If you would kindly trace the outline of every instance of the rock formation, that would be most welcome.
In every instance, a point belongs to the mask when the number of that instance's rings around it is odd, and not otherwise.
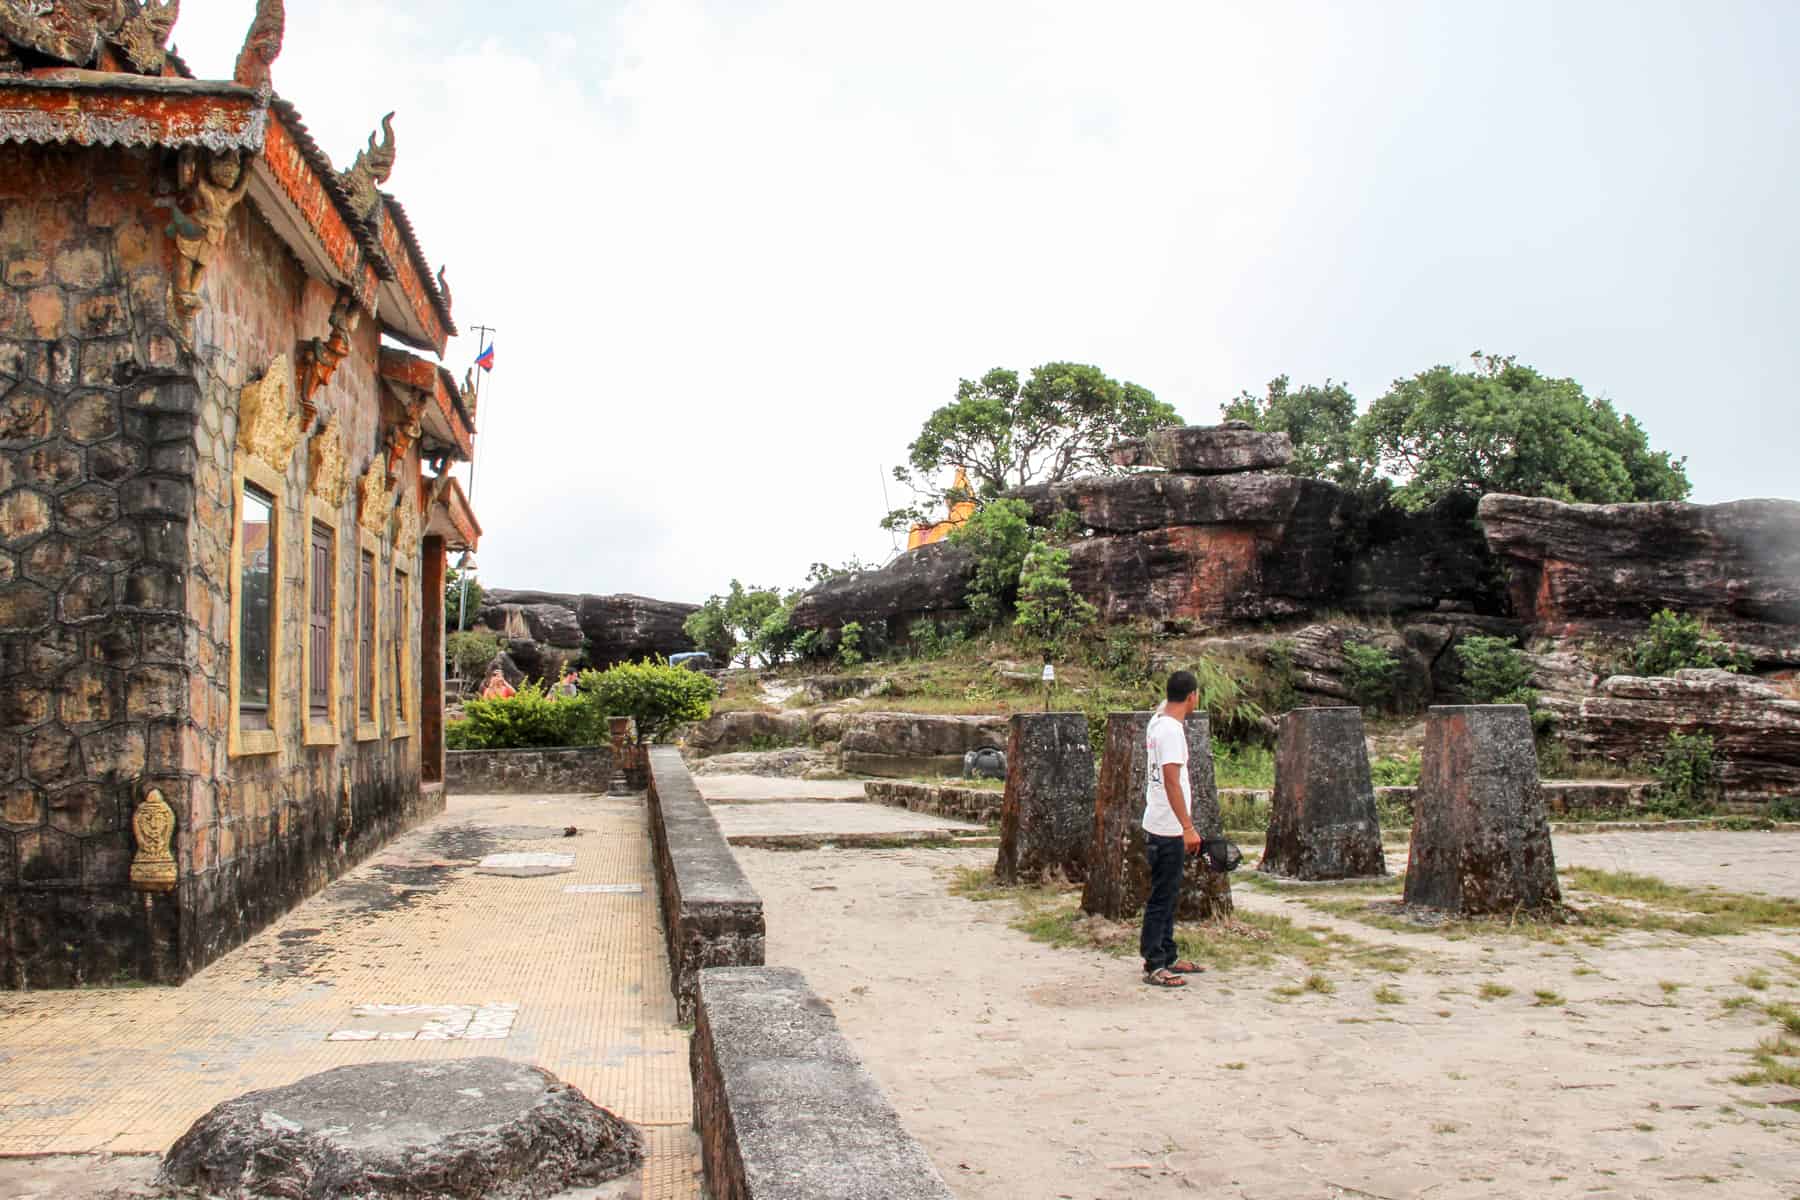
[[[641,1165],[642,1137],[630,1126],[540,1068],[490,1057],[372,1063],[335,1068],[279,1088],[257,1091],[226,1101],[199,1119],[171,1148],[163,1165],[162,1182],[214,1196],[408,1196],[421,1198],[537,1197],[617,1178]]]
[[[960,546],[940,541],[903,553],[882,569],[845,574],[820,584],[801,596],[789,618],[795,627],[815,629],[837,628],[853,620],[866,625],[930,615],[954,616],[966,610],[965,593],[972,574],[973,560]]]
[[[585,639],[589,664],[596,667],[695,650],[695,644],[682,630],[683,623],[699,606],[626,594],[610,595],[571,594],[493,589],[485,592],[476,624],[508,637],[510,655],[529,673],[537,674],[531,662],[566,660],[573,655],[558,655],[555,651],[579,650]]]
[[[1267,873],[1302,880],[1338,880],[1387,874],[1361,712],[1352,707],[1294,709],[1283,715],[1278,738],[1274,795],[1265,848],[1259,869]]]
[[[1151,467],[1193,474],[1225,474],[1285,467],[1293,458],[1293,448],[1287,432],[1260,432],[1246,422],[1230,421],[1218,426],[1173,427],[1158,430],[1143,438],[1120,443],[1112,449],[1113,462],[1126,467]]]
[[[1086,717],[1080,712],[1015,714],[1011,718],[1007,757],[1009,768],[1002,807],[1000,841],[995,876],[1002,884],[1037,883],[1049,878],[1079,882],[1085,878],[1088,851],[1092,836],[1094,804],[1094,764]]]
[[[1579,754],[1606,759],[1620,765],[1655,762],[1665,750],[1671,733],[1711,735],[1727,797],[1743,800],[1800,795],[1800,691],[1721,670],[1682,670],[1669,677],[1613,676],[1602,683],[1597,694],[1580,700],[1573,713],[1564,719],[1562,734]]]
[[[1011,733],[1005,717],[939,716],[905,713],[862,712],[850,716],[839,744],[842,769],[848,773],[896,778],[961,776],[965,753],[985,747],[1006,745]]]
[[[1759,660],[1800,666],[1800,500],[1747,500],[1711,505],[1679,503],[1590,505],[1491,494],[1481,499],[1478,513],[1490,547],[1508,569],[1512,605],[1519,617],[1546,634],[1558,636],[1645,622],[1661,608],[1704,616],[1729,640],[1748,644]]]
[[[1523,705],[1434,706],[1428,713],[1420,783],[1414,798],[1414,820],[1404,902],[1469,916],[1541,911],[1561,903],[1529,712]]]
[[[1119,921],[1140,915],[1150,888],[1142,827],[1147,781],[1147,729],[1151,713],[1109,713],[1105,748],[1096,797],[1082,910]],[[1192,819],[1203,839],[1223,835],[1213,767],[1209,721],[1204,713],[1195,713],[1186,722],[1189,753],[1189,786],[1193,801]],[[1200,856],[1188,857],[1177,912],[1180,921],[1228,917],[1233,910],[1229,877],[1206,869]]]

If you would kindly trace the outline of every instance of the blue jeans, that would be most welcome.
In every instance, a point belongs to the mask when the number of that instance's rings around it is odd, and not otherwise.
[[[1146,973],[1170,966],[1179,959],[1174,937],[1176,913],[1186,856],[1183,837],[1145,833],[1145,852],[1149,870],[1150,888],[1144,908],[1140,947]]]

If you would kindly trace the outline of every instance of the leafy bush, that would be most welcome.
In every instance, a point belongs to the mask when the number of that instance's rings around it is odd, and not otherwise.
[[[1212,744],[1216,785],[1221,788],[1247,788],[1266,789],[1273,788],[1275,775],[1274,752],[1267,747],[1248,743],[1228,743],[1215,738]]]
[[[1714,758],[1714,742],[1710,735],[1702,733],[1686,735],[1672,732],[1653,771],[1656,782],[1646,806],[1665,816],[1680,817],[1703,815],[1713,811],[1722,795],[1722,783],[1718,766]]]
[[[707,719],[718,691],[716,683],[705,675],[656,660],[647,659],[641,662],[620,664],[602,672],[586,671],[579,677],[579,692],[592,698],[600,718],[627,716],[635,720],[640,743],[656,742],[682,723]]]
[[[448,635],[445,642],[446,657],[457,675],[466,681],[480,681],[489,664],[504,647],[504,640],[498,635],[485,630],[472,630]]]
[[[1266,711],[1253,700],[1243,682],[1223,664],[1204,657],[1191,666],[1198,683],[1199,707],[1208,714],[1211,734],[1230,742],[1253,740],[1266,736],[1263,726]]]
[[[1383,648],[1365,643],[1347,642],[1342,646],[1345,663],[1345,685],[1355,703],[1360,707],[1376,710],[1393,708],[1395,704],[1398,663],[1394,656]]]
[[[1257,702],[1268,712],[1274,714],[1285,713],[1298,705],[1298,688],[1299,678],[1293,660],[1293,642],[1286,639],[1279,639],[1269,644],[1266,653],[1264,669],[1257,680],[1253,681]]]
[[[1467,702],[1472,704],[1529,703],[1523,696],[1537,697],[1529,686],[1532,668],[1522,653],[1507,638],[1474,636],[1459,641],[1454,651],[1462,667],[1462,691]]]
[[[863,628],[860,622],[851,621],[843,624],[838,631],[837,650],[837,659],[840,664],[847,667],[857,665],[865,661],[861,649]]]
[[[1800,797],[1785,796],[1772,799],[1768,806],[1767,814],[1770,820],[1787,822],[1800,821]]]
[[[1069,554],[1065,549],[1038,542],[1028,549],[1020,574],[1019,597],[1015,627],[1021,631],[1040,640],[1049,652],[1060,652],[1069,637],[1094,623],[1098,614],[1095,606],[1074,592],[1069,579]]]
[[[910,632],[912,657],[923,659],[935,659],[954,652],[969,641],[968,629],[961,622],[926,619],[915,622]]]
[[[450,722],[446,728],[446,746],[451,749],[507,749],[590,745],[600,743],[604,723],[591,697],[580,695],[569,699],[548,693],[536,682],[528,681],[511,697],[500,699],[471,699],[464,704],[464,719]]]
[[[950,535],[950,541],[968,549],[974,558],[974,571],[966,592],[969,608],[976,618],[990,624],[998,622],[1011,606],[1018,592],[1021,569],[1035,536],[1028,522],[1030,508],[1024,501],[997,498],[984,505]]]
[[[1663,609],[1653,616],[1647,634],[1633,645],[1631,656],[1632,670],[1639,676],[1668,675],[1679,669],[1717,667],[1736,672],[1748,670],[1752,664],[1747,654],[1735,651],[1719,638],[1698,618]]]
[[[1416,751],[1405,757],[1382,757],[1371,761],[1372,783],[1377,787],[1410,787],[1418,785],[1422,770],[1421,754]]]

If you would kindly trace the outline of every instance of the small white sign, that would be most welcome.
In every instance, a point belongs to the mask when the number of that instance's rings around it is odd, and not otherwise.
[[[1043,668],[1042,675],[1043,682],[1047,684],[1053,683],[1056,677],[1054,665],[1046,663]]]

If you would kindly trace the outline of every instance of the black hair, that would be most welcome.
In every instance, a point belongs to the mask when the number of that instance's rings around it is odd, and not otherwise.
[[[1166,690],[1166,697],[1169,703],[1179,703],[1184,701],[1198,689],[1198,683],[1194,674],[1186,670],[1178,670],[1169,677]]]

